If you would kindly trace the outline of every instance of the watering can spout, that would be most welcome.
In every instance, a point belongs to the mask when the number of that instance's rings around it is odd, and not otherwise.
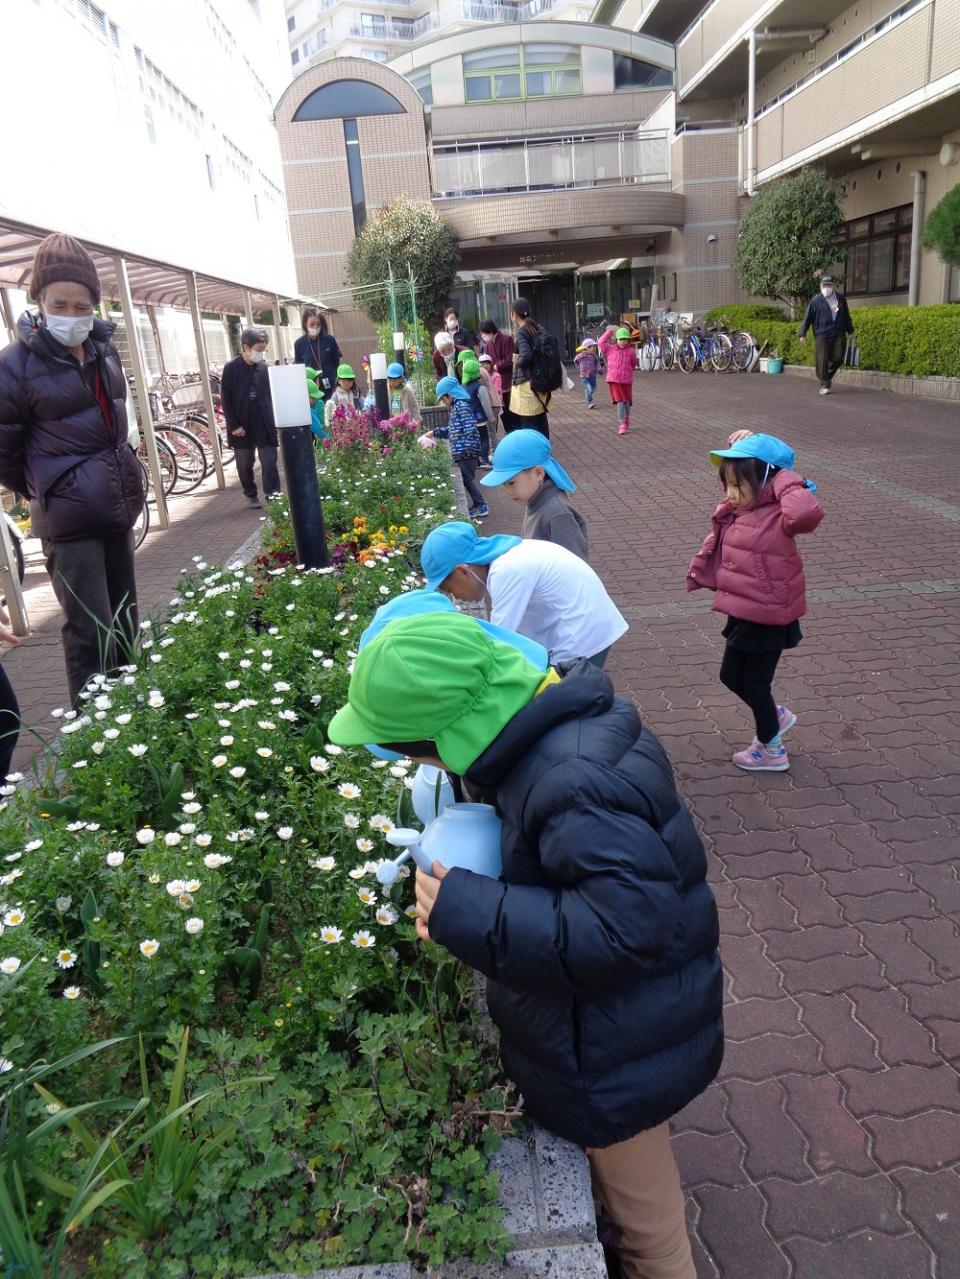
[[[432,860],[420,847],[420,832],[410,828],[396,828],[387,833],[387,841],[393,846],[405,849],[395,860],[382,863],[377,869],[376,878],[381,885],[388,886],[394,883],[398,877],[401,866],[409,859],[413,860],[418,867],[428,875],[432,873]]]

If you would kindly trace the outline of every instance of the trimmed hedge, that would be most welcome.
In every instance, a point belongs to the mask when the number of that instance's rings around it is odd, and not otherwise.
[[[732,329],[750,329],[751,325],[763,322],[781,322],[789,318],[787,311],[782,306],[767,304],[733,304],[711,308],[704,314],[704,323],[724,322]]]
[[[855,308],[852,312],[856,341],[860,347],[860,368],[912,376],[960,376],[960,304],[942,304],[922,307],[890,306]],[[739,306],[715,307],[705,315],[708,321],[722,315],[732,324],[749,330],[759,345],[768,340],[768,355],[774,348],[788,364],[813,365],[814,345],[810,334],[806,343],[799,342],[799,322],[776,320],[768,313],[775,308]]]

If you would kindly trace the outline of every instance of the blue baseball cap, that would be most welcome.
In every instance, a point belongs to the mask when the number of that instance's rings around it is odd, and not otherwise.
[[[394,362],[389,365],[387,369],[387,374],[388,378],[401,378],[405,376],[405,371],[402,365],[398,362]]]
[[[712,462],[719,467],[722,458],[739,459],[754,458],[781,469],[792,469],[794,464],[794,449],[778,438],[764,433],[756,433],[742,438],[726,449],[711,451],[710,456]]]
[[[577,488],[566,472],[552,456],[551,443],[541,432],[531,429],[520,429],[507,434],[493,452],[493,470],[481,478],[480,483],[492,487],[501,485],[512,479],[520,472],[535,466],[542,466],[549,477],[558,488],[566,492],[574,492]]]
[[[438,400],[444,395],[450,395],[453,399],[460,400],[468,400],[471,398],[469,393],[454,377],[447,375],[438,381],[436,387],[436,396]]]
[[[486,537],[479,537],[473,524],[462,521],[451,521],[433,530],[424,541],[420,554],[421,568],[426,578],[426,590],[435,591],[459,564],[488,564],[521,543],[522,539],[518,536],[502,534]]]
[[[435,591],[420,588],[396,596],[378,609],[370,623],[361,635],[358,646],[359,653],[390,624],[403,618],[435,612],[459,612],[451,599]],[[523,657],[539,670],[544,671],[548,668],[548,651],[537,642],[514,632],[479,619],[473,619],[493,639],[509,645],[520,652]],[[401,759],[401,755],[371,744],[365,748],[378,758],[394,761]]]

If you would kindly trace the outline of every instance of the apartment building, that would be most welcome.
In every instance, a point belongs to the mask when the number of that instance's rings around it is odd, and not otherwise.
[[[839,264],[852,304],[960,302],[960,275],[920,248],[919,236],[927,211],[960,181],[960,0],[715,0],[707,5],[685,0],[599,0],[594,17],[677,42],[676,123],[671,149],[674,187],[687,195],[687,220],[683,231],[672,234],[664,258],[668,278],[677,277],[677,304],[688,310],[737,297],[733,257],[738,220],[747,199],[764,184],[815,164],[845,183],[846,249]]]
[[[384,65],[359,57],[319,61],[291,83],[276,108],[300,292],[338,299],[337,332],[344,350],[362,354],[373,330],[353,309],[347,286],[347,255],[369,212],[406,194],[431,202],[459,238],[463,271],[454,296],[468,325],[489,314],[505,325],[511,300],[520,291],[530,296],[538,313],[572,353],[582,323],[597,315],[649,309],[655,284],[657,250],[684,224],[684,197],[671,186],[670,151],[673,117],[674,49],[670,43],[600,25],[540,19],[535,22],[490,25],[426,41]]]
[[[592,0],[387,0],[379,5],[368,0],[285,0],[291,67],[296,73],[318,60],[333,57],[361,57],[384,63],[420,42],[441,35],[468,31],[487,24],[526,22],[541,18],[588,22],[592,12]]]

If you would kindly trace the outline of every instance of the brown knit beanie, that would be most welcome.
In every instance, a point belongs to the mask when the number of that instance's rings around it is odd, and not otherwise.
[[[34,260],[30,288],[31,296],[36,300],[47,285],[55,281],[70,281],[86,286],[91,292],[95,302],[99,302],[101,294],[100,283],[93,259],[80,243],[68,234],[52,233],[45,238],[38,247]]]

